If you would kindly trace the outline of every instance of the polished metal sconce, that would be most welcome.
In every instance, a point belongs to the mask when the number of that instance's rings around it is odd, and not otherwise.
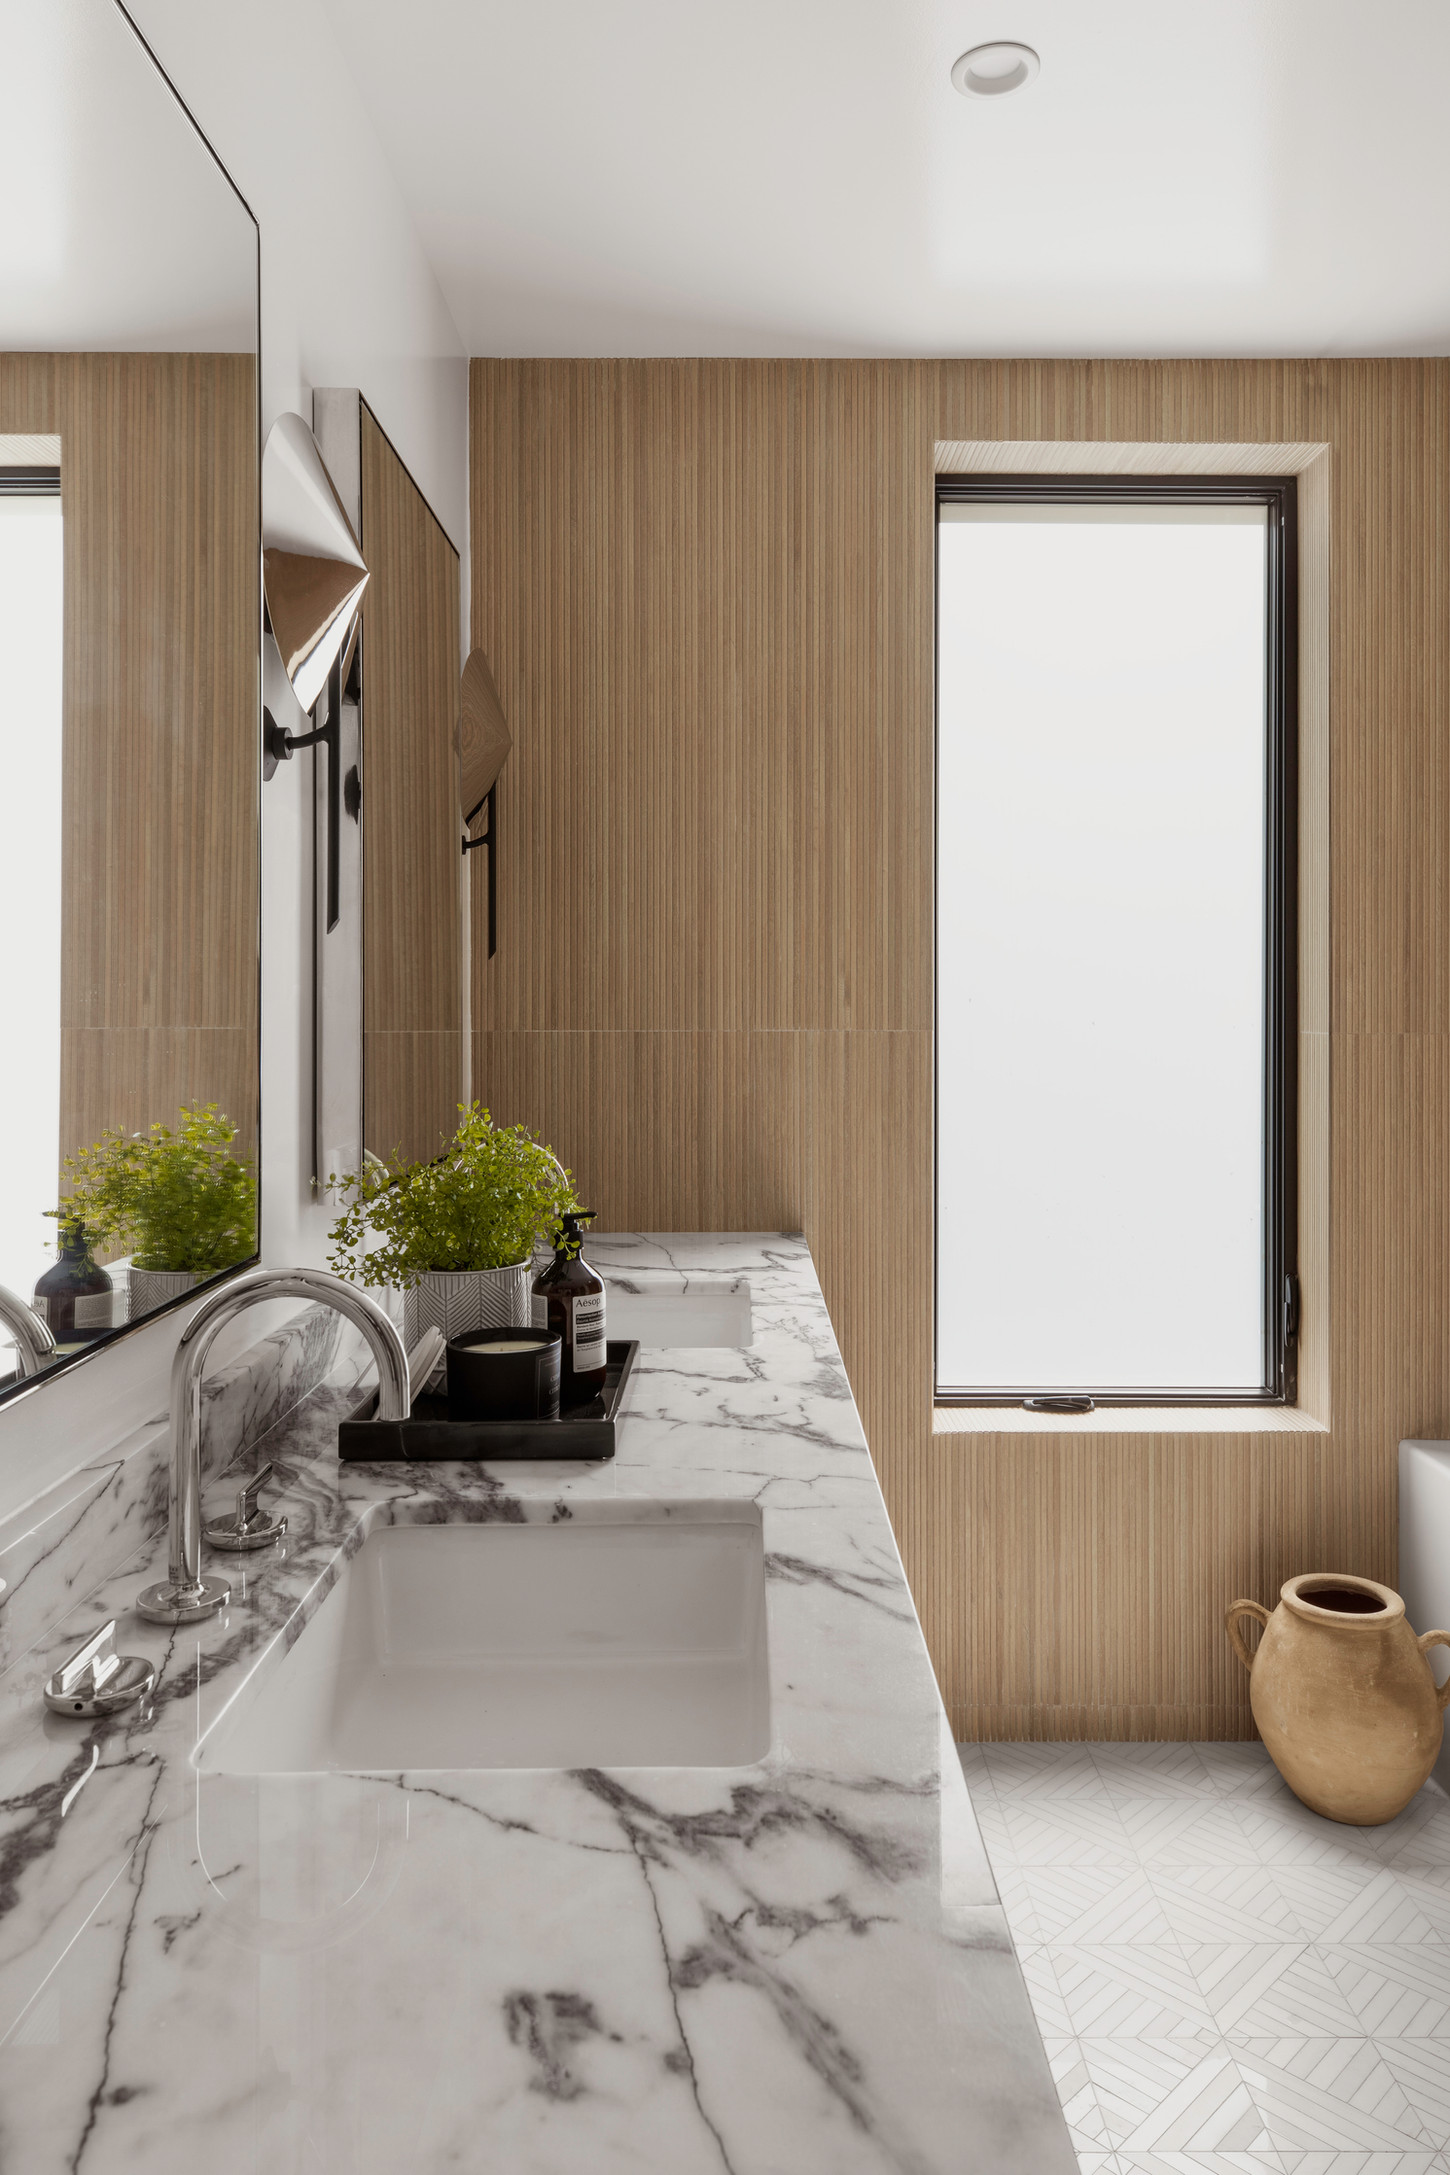
[[[486,655],[481,649],[471,651],[462,674],[457,738],[464,834],[462,848],[464,855],[482,846],[488,849],[487,947],[490,958],[496,953],[496,782],[511,747],[511,737]],[[469,835],[480,814],[485,818],[485,827],[476,837]]]
[[[358,542],[311,432],[300,415],[279,415],[268,434],[262,465],[263,575],[268,624],[299,705],[312,717],[313,731],[291,734],[264,711],[263,779],[298,750],[316,744],[325,748],[328,760],[326,929],[333,929],[339,918],[339,825],[343,794],[339,742],[344,679],[356,648],[357,612],[369,577]],[[317,714],[325,692],[326,716],[319,724]]]
[[[276,418],[266,441],[262,469],[264,586],[269,622],[288,678],[302,708],[310,713],[346,646],[369,575],[360,548],[312,434],[302,417],[288,412]]]

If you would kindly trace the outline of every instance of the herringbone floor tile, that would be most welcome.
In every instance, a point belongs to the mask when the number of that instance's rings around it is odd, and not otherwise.
[[[1450,1947],[1424,1943],[1400,1949],[1338,1945],[1324,1948],[1325,1959],[1337,1983],[1360,2020],[1361,2030],[1391,2038],[1432,2038],[1450,2041]]]
[[[1321,1943],[1383,1946],[1414,1945],[1430,1942],[1441,1945],[1438,1934],[1405,1884],[1390,1869],[1383,1870],[1356,1892],[1333,1918],[1315,1936]]]
[[[1114,2038],[1084,2038],[1080,2043],[1083,2056],[1108,2136],[1118,2145],[1141,2131],[1178,2088],[1209,2057],[1229,2054],[1221,2042],[1206,2034],[1200,2037],[1161,2040]]]
[[[1075,2038],[1044,2037],[1044,2043],[1062,2109],[1076,2144],[1084,2141],[1092,2150],[1107,2150],[1108,2138],[1100,2107],[1081,2045]]]
[[[1127,2136],[1118,2149],[1130,2159],[1136,2154],[1266,2154],[1274,2152],[1273,2142],[1235,2061],[1224,2048],[1207,2051]]]
[[[1370,2039],[1256,2040],[1235,2047],[1238,2066],[1278,2148],[1404,2150],[1414,2146],[1434,2146],[1410,2102]]]
[[[1396,1880],[1442,1941],[1450,1945],[1450,1868],[1443,1869],[1444,1879],[1439,1877],[1441,1869],[1417,1867],[1396,1867],[1392,1869]]]
[[[1212,2011],[1216,2025],[1225,2034],[1264,2037],[1322,2036],[1355,2037],[1366,2029],[1319,1954],[1307,1944],[1264,1943],[1249,1945],[1208,1943],[1187,1948],[1188,1958]]]
[[[1098,1795],[1011,1795],[997,1798],[1010,1846],[1022,1867],[1059,1864],[1069,1866],[1117,1865],[1131,1870],[1139,1861],[1116,1808],[1103,1791]]]
[[[1262,1743],[1198,1743],[1193,1748],[1216,1791],[1227,1795],[1246,1796],[1261,1794],[1276,1795],[1287,1789]]]
[[[1423,2133],[1442,2148],[1450,2147],[1450,2064],[1443,2044],[1433,2040],[1404,2040],[1377,2038],[1374,2044],[1419,2118]]]
[[[1289,1904],[1305,1937],[1314,1940],[1382,1876],[1379,1866],[1302,1866],[1279,1862],[1269,1869],[1271,1879]]]
[[[1090,1748],[1095,1767],[1110,1793],[1142,1798],[1163,1795],[1204,1795],[1208,1772],[1195,1746],[1188,1744],[1137,1744],[1097,1743]]]
[[[1256,1866],[1216,1865],[1198,1868],[1157,1863],[1148,1876],[1176,1938],[1185,1944],[1231,1941],[1250,1943],[1267,1939],[1290,1943],[1304,1941],[1308,1932],[1274,1871]]]
[[[1381,1829],[1364,1831],[1373,1839],[1376,1850],[1385,1863],[1405,1869],[1421,1866],[1450,1870],[1450,1802],[1442,1795],[1427,1790],[1420,1792],[1397,1820]]]
[[[1334,2150],[1305,2152],[1285,2151],[1280,2154],[1286,2175],[1443,2175],[1444,2164],[1440,2157],[1421,2148],[1412,2148],[1403,2152],[1395,2150],[1383,2151]]]
[[[1050,1944],[1158,1946],[1176,1941],[1152,1883],[1139,1867],[1103,1866],[1075,1867],[1055,1864],[1022,1867],[1022,1878],[1031,1897],[1040,1938]]]
[[[1093,1748],[1086,1744],[1054,1744],[1024,1743],[982,1747],[989,1776],[1000,1798],[1021,1793],[1041,1797],[1074,1796],[1103,1796],[1106,1790],[1093,1758]]]
[[[1083,2175],[1450,2175],[1450,1799],[1429,1785],[1398,1820],[1379,1829],[1349,1829],[1312,1813],[1289,1793],[1261,1745],[1108,1745],[964,1747],[964,1767]]]
[[[1258,1865],[1262,1861],[1248,1824],[1249,1807],[1207,1789],[1200,1797],[1116,1797],[1113,1805],[1138,1860],[1146,1866]]]
[[[1171,2038],[1215,2031],[1214,2018],[1185,1959],[1172,1947],[1050,1948],[1058,1985],[1077,2036]]]

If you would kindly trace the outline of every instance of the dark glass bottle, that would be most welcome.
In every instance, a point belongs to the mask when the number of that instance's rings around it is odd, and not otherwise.
[[[561,1337],[560,1403],[564,1407],[579,1405],[603,1391],[608,1373],[604,1281],[582,1260],[583,1226],[596,1212],[579,1209],[564,1214],[553,1261],[533,1282],[533,1326]]]
[[[34,1309],[46,1321],[61,1351],[76,1349],[107,1333],[112,1327],[114,1288],[110,1276],[91,1258],[90,1243],[82,1221],[76,1220],[60,1224],[58,1262],[38,1279],[34,1291]]]

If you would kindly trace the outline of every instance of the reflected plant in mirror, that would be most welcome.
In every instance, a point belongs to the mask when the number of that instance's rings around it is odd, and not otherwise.
[[[238,1129],[216,1106],[184,1107],[175,1130],[158,1122],[145,1135],[109,1131],[91,1147],[64,1160],[68,1196],[52,1214],[60,1221],[62,1236],[82,1228],[93,1250],[130,1251],[126,1266],[129,1313],[134,1317],[253,1255],[256,1243],[257,1187],[254,1165],[236,1152]]]
[[[350,1201],[331,1229],[331,1268],[358,1283],[404,1290],[405,1340],[411,1345],[423,1330],[434,1325],[450,1337],[476,1327],[528,1324],[534,1248],[552,1242],[565,1212],[579,1207],[571,1175],[548,1147],[521,1125],[497,1127],[487,1109],[459,1104],[459,1126],[437,1160],[367,1159],[361,1172],[328,1181]]]

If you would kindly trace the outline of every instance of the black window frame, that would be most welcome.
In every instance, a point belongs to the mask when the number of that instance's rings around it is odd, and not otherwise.
[[[1072,1385],[943,1386],[937,1379],[940,1235],[935,1231],[940,1177],[939,981],[934,944],[933,993],[933,1403],[942,1408],[1019,1406],[1033,1399],[1064,1400],[1075,1406],[1236,1407],[1296,1403],[1300,1299],[1297,1268],[1298,647],[1297,490],[1295,477],[1191,475],[938,475],[935,487],[933,657],[934,708],[933,925],[935,937],[941,846],[939,667],[941,507],[946,504],[1200,505],[1255,504],[1266,509],[1265,960],[1263,1123],[1264,1253],[1261,1383],[1254,1389]]]

